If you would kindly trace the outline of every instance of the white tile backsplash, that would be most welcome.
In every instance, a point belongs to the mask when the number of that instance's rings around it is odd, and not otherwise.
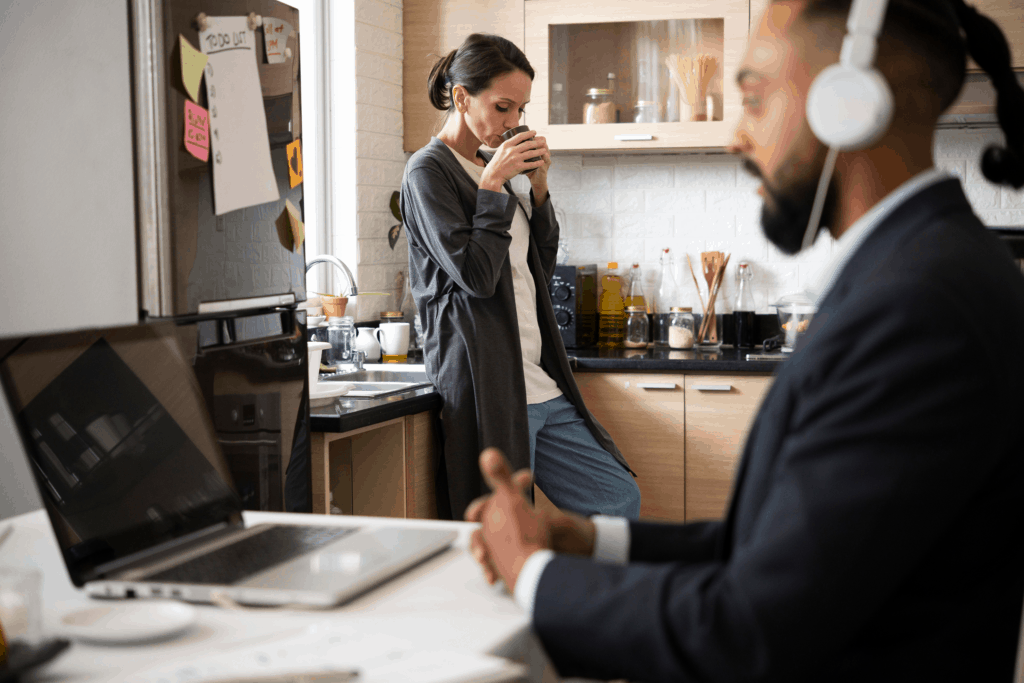
[[[755,191],[760,182],[742,169],[737,159],[725,154],[623,155],[555,153],[551,175],[551,192],[556,208],[566,212],[564,237],[568,240],[570,263],[597,263],[601,269],[613,259],[626,269],[634,259],[640,262],[645,274],[646,294],[653,295],[660,272],[659,257],[666,246],[674,256],[675,275],[690,305],[699,310],[699,303],[684,255],[690,254],[703,294],[707,286],[699,270],[700,252],[718,250],[733,254],[720,296],[724,298],[725,310],[730,310],[736,293],[737,264],[744,259],[752,265],[755,300],[762,313],[777,298],[815,284],[832,255],[833,239],[825,232],[808,252],[793,256],[784,255],[764,238],[760,226],[761,199]],[[935,144],[935,165],[962,179],[968,198],[984,222],[994,225],[1024,225],[1024,193],[988,184],[977,168],[986,145],[1002,141],[998,131],[939,131]],[[603,180],[611,165],[612,185],[588,186],[584,179],[588,168],[599,169]],[[606,194],[610,188],[611,206],[593,195],[595,188]],[[609,210],[612,218],[612,240],[604,230]]]

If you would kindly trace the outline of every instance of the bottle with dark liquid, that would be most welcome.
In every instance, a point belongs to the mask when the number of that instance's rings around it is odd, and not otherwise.
[[[747,262],[740,262],[739,267],[739,288],[733,315],[735,324],[736,344],[737,348],[751,348],[757,345],[756,334],[756,311],[750,284],[753,274]]]

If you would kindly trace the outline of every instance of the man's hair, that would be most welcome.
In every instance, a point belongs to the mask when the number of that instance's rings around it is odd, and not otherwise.
[[[986,71],[997,91],[997,110],[999,122],[1006,139],[1006,146],[990,146],[983,155],[981,169],[986,178],[993,183],[1010,185],[1018,189],[1024,186],[1024,92],[1012,69],[1010,50],[1004,34],[994,22],[960,0],[890,0],[879,44],[879,61],[914,54],[916,66],[923,66],[927,89],[934,93],[938,106],[937,114],[953,103],[963,85],[968,54]],[[824,18],[834,27],[838,18],[845,33],[845,20],[853,0],[809,0],[799,18],[812,26]],[[891,70],[880,64],[880,71]]]

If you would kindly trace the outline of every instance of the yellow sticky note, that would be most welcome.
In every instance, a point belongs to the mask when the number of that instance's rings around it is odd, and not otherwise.
[[[293,239],[293,251],[298,252],[301,248],[304,241],[304,225],[301,219],[301,215],[299,211],[290,201],[286,199],[285,207],[289,218]]]
[[[290,187],[294,188],[303,181],[303,170],[301,148],[301,139],[297,139],[290,143],[286,146],[290,183]]]
[[[208,56],[195,48],[191,44],[183,35],[179,34],[180,45],[182,81],[185,88],[192,100],[198,103],[198,91],[204,69],[208,60]]]

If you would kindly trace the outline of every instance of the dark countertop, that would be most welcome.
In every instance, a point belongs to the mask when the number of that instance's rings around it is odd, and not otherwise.
[[[747,354],[764,354],[760,347],[749,349],[740,349],[724,346],[717,351],[677,350],[662,347],[642,349],[610,349],[592,348],[567,350],[571,368],[579,372],[618,370],[641,371],[693,372],[716,371],[750,373],[774,373],[783,361],[775,360],[746,360]],[[766,355],[782,358],[786,355],[776,351]]]
[[[412,392],[376,398],[353,398],[339,397],[327,406],[310,406],[311,432],[346,432],[390,420],[396,418],[441,408],[442,400],[433,387],[423,387]]]
[[[569,349],[567,353],[573,370],[581,372],[618,370],[676,372],[706,372],[713,371],[757,373],[774,373],[781,361],[765,360],[745,360],[747,353],[762,353],[761,348],[744,350],[724,346],[718,352],[672,350],[667,348],[629,349]],[[340,397],[327,406],[310,406],[311,431],[342,433],[405,416],[441,408],[442,400],[432,386],[406,393],[382,397],[377,399]],[[777,351],[769,355],[782,356]]]

